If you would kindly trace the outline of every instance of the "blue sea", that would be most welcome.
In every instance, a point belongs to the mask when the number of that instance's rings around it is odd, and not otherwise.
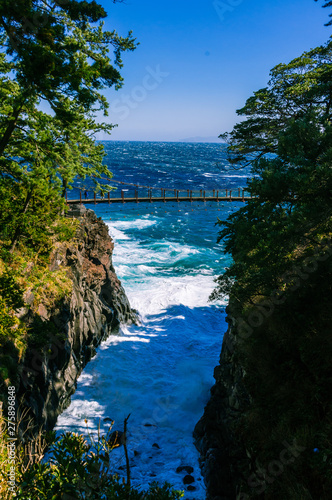
[[[137,326],[122,325],[120,333],[112,336],[101,345],[96,356],[88,365],[79,379],[70,407],[58,418],[57,431],[86,431],[85,418],[92,433],[96,432],[99,420],[107,417],[115,420],[114,429],[123,430],[123,421],[130,414],[128,443],[133,484],[144,489],[153,481],[172,483],[176,489],[184,490],[186,499],[204,500],[205,496],[204,482],[200,472],[198,454],[194,446],[192,434],[195,425],[202,415],[214,382],[213,371],[219,360],[223,336],[226,330],[225,315],[226,300],[210,304],[209,297],[214,287],[214,280],[230,264],[229,256],[225,255],[222,243],[217,243],[219,227],[215,225],[218,219],[223,220],[243,204],[236,202],[169,202],[155,203],[98,204],[90,206],[104,220],[115,243],[113,263],[133,308],[138,310],[141,324]],[[110,142],[103,142],[108,156],[104,159],[117,181],[165,189],[194,190],[218,190],[244,188],[249,170],[233,170],[227,161],[224,144],[131,142]],[[195,491],[188,491],[183,482],[184,473],[176,473],[178,466],[193,466]],[[114,471],[125,476],[125,463],[123,449],[113,450]],[[89,189],[91,185],[81,184],[80,188]],[[69,196],[77,198],[74,190]]]

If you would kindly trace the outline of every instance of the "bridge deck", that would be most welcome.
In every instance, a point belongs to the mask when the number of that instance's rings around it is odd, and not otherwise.
[[[159,202],[194,202],[198,201],[201,202],[216,201],[214,202],[223,201],[232,201],[236,202],[243,201],[247,201],[251,199],[251,197],[225,196],[218,196],[211,197],[197,196],[193,197],[183,196],[177,197],[124,197],[118,198],[108,197],[104,198],[82,199],[67,200],[67,204],[79,204],[77,203],[89,204],[106,203],[110,204],[115,203],[137,203],[144,202],[148,203]]]

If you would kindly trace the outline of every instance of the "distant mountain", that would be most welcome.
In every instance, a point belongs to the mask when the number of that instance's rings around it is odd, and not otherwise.
[[[198,136],[196,137],[185,138],[179,142],[188,142],[199,143],[197,142],[206,143],[220,143],[224,142],[219,139],[218,140],[218,136],[202,137]]]

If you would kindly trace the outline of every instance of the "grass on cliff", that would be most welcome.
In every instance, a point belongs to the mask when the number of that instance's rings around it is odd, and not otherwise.
[[[29,315],[29,311],[37,316],[53,309],[58,304],[71,294],[72,286],[72,281],[65,266],[55,270],[50,270],[50,261],[55,250],[61,248],[65,249],[66,243],[74,238],[79,224],[78,220],[64,217],[57,217],[47,229],[48,238],[47,245],[38,246],[27,245],[22,241],[17,244],[14,251],[10,253],[10,240],[5,238],[0,239],[0,377],[10,385],[10,376],[15,370],[17,363],[22,359],[29,343],[40,344],[40,339],[34,339],[33,334],[26,319]]]

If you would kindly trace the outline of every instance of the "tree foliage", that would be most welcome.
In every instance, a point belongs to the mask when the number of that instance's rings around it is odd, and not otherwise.
[[[323,8],[328,8],[332,7],[332,1],[330,0],[326,1],[324,0]],[[331,26],[332,24],[332,19],[327,23],[326,22],[325,26]],[[332,14],[329,14],[329,17],[332,17]],[[315,0],[316,2],[319,0]]]
[[[233,255],[234,262],[218,280],[218,286],[212,297],[230,293],[242,301],[252,300],[257,296],[265,297],[283,284],[281,278],[285,272],[292,272],[295,263],[300,264],[321,244],[323,250],[322,238],[331,233],[332,159],[332,41],[322,46],[305,53],[288,64],[280,64],[271,71],[271,78],[267,87],[256,92],[237,113],[246,119],[235,126],[231,133],[222,135],[229,141],[229,161],[240,166],[251,164],[254,176],[247,184],[254,198],[226,221],[218,222],[222,227],[219,238],[225,240],[226,250]]]
[[[245,448],[243,455],[248,455],[252,474],[237,483],[245,498],[297,500],[308,498],[330,499],[331,494],[331,470],[332,408],[330,395],[332,343],[331,338],[332,260],[332,44],[331,38],[326,44],[309,51],[287,64],[280,64],[272,69],[268,86],[254,93],[237,113],[244,119],[229,133],[221,136],[229,142],[229,160],[237,169],[250,164],[253,176],[247,183],[253,198],[225,221],[218,221],[221,228],[219,236],[234,261],[218,280],[212,298],[230,294],[230,310],[235,338],[231,352],[235,363],[240,365],[243,378],[240,388],[247,392],[247,401],[243,401],[242,415],[235,419],[234,433]],[[273,468],[283,443],[295,441],[303,448],[290,468],[285,466],[280,473],[274,475]]]
[[[30,228],[25,236],[32,236],[33,228],[40,227],[39,236],[47,225],[45,218],[51,219],[64,210],[60,199],[77,177],[83,179],[88,176],[94,181],[96,190],[100,189],[99,179],[103,176],[111,178],[112,174],[103,163],[104,151],[101,144],[96,143],[95,137],[98,132],[110,133],[114,125],[105,123],[98,123],[96,114],[101,112],[107,117],[108,103],[101,91],[112,86],[119,89],[123,82],[120,72],[123,52],[135,49],[136,44],[131,32],[124,38],[115,31],[104,30],[105,9],[95,1],[62,0],[47,2],[43,0],[3,0],[0,5],[0,188],[4,196],[0,200],[0,231],[5,227],[12,251],[24,232],[24,228]],[[39,200],[40,211],[36,210],[36,200]],[[41,216],[43,202],[45,215]]]

